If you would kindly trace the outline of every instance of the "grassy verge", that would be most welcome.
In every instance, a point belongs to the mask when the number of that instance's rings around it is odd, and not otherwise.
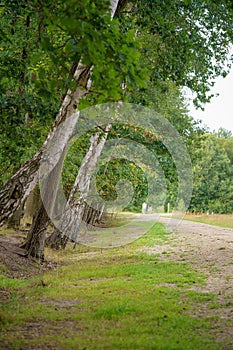
[[[193,270],[187,265],[174,262],[159,262],[157,255],[148,255],[142,252],[142,247],[155,245],[164,240],[169,240],[169,235],[160,224],[156,224],[148,233],[131,244],[120,248],[108,250],[100,250],[81,246],[74,250],[70,248],[60,254],[48,250],[46,255],[63,262],[62,266],[51,272],[27,280],[23,279],[11,279],[3,275],[1,277],[1,290],[4,297],[1,301],[0,319],[1,323],[1,334],[0,343],[3,349],[66,349],[85,350],[124,349],[193,350],[211,350],[223,348],[216,341],[209,336],[210,319],[193,317],[191,312],[203,303],[216,301],[214,295],[196,292],[190,289],[194,285],[200,285],[205,283],[205,277],[198,272]]]
[[[213,225],[222,227],[227,228],[233,228],[233,215],[220,214],[216,214],[207,216],[203,214],[202,216],[187,216],[187,215],[183,218],[186,220],[203,223]]]

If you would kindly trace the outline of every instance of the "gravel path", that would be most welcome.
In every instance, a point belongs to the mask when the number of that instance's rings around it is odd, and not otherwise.
[[[171,235],[172,241],[160,247],[163,251],[166,250],[170,255],[169,259],[174,260],[174,258],[179,261],[185,261],[189,263],[194,267],[204,272],[208,276],[207,281],[206,291],[227,296],[233,296],[233,229],[222,228],[220,227],[183,220],[180,224],[175,227],[173,232]],[[169,219],[163,217],[159,220],[165,224],[169,224]],[[156,253],[157,248],[156,246],[155,251]]]
[[[205,288],[197,287],[191,288],[203,292],[217,294],[217,302],[219,306],[215,308],[208,307],[208,303],[202,305],[195,310],[194,314],[198,316],[201,314],[208,317],[215,317],[215,323],[213,327],[213,334],[218,340],[231,339],[230,343],[220,350],[233,348],[233,229],[222,228],[220,227],[183,220],[173,228],[169,241],[161,242],[161,244],[147,250],[149,254],[160,254],[160,261],[175,261],[188,264],[197,270],[204,273],[207,277]],[[148,215],[139,215],[138,220],[151,220],[154,216],[152,214]],[[165,217],[160,217],[160,221],[169,227],[171,222],[169,218]]]

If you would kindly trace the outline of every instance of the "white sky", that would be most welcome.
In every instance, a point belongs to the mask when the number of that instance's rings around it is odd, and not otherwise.
[[[190,112],[189,114],[195,119],[201,119],[205,125],[207,125],[211,131],[215,130],[216,131],[221,127],[222,127],[233,132],[233,66],[231,71],[226,78],[218,78],[213,88],[214,89],[210,92],[214,94],[218,93],[220,95],[217,97],[213,97],[209,103],[205,105],[205,111],[200,110],[196,110],[191,102],[189,106]]]

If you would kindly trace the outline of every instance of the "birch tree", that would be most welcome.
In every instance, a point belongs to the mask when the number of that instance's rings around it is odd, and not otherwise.
[[[21,167],[5,185],[0,191],[0,224],[2,224],[6,219],[10,217],[13,213],[27,197],[38,182],[38,173],[41,157],[46,146],[49,141],[53,136],[56,131],[58,126],[63,122],[70,119],[70,124],[66,122],[67,128],[64,132],[60,141],[60,147],[64,149],[70,136],[70,130],[72,130],[78,119],[79,113],[78,109],[77,109],[80,99],[85,98],[90,88],[91,83],[90,76],[92,69],[92,65],[88,66],[82,63],[82,58],[77,63],[73,62],[70,72],[72,72],[72,77],[77,87],[72,90],[68,88],[58,113],[54,124],[48,136],[43,145],[36,154]],[[110,10],[111,17],[112,19],[116,10],[118,1],[114,0],[110,0]]]
[[[90,211],[93,216],[95,211],[87,203],[94,202],[94,198],[89,198],[91,197],[89,192],[90,188],[91,178],[94,172],[99,156],[100,156],[104,146],[109,132],[111,128],[111,124],[105,127],[104,132],[96,132],[90,139],[90,146],[83,160],[66,204],[59,219],[59,222],[56,226],[57,228],[49,240],[51,246],[66,246],[63,242],[67,242],[67,238],[72,241],[76,242],[78,241],[80,232],[86,230],[91,219],[88,220],[87,213],[85,218],[84,215],[86,211]],[[46,203],[46,199],[44,204],[48,211],[50,207],[50,203]]]

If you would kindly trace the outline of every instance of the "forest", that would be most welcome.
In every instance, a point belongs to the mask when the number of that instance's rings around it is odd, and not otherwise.
[[[177,200],[180,177],[179,170],[171,150],[161,138],[145,123],[140,125],[133,118],[124,123],[116,116],[122,114],[120,106],[126,103],[152,110],[166,119],[173,128],[177,130],[190,157],[193,179],[184,191],[192,193],[187,204],[181,197],[178,209],[190,212],[233,213],[233,138],[231,132],[224,129],[211,132],[190,116],[183,92],[184,87],[190,89],[195,95],[195,106],[202,109],[211,99],[210,90],[217,76],[225,77],[230,70],[232,59],[230,52],[233,37],[232,24],[233,9],[231,1],[146,1],[115,1],[67,0],[62,2],[9,0],[1,3],[0,53],[1,123],[0,158],[1,162],[0,185],[0,222],[18,228],[23,215],[34,218],[23,247],[29,255],[41,257],[46,243],[58,247],[65,246],[68,239],[75,241],[84,223],[94,225],[102,221],[109,202],[114,204],[118,196],[117,187],[125,181],[133,188],[132,198],[121,209],[127,211],[140,212],[143,201],[148,201],[149,183],[152,178],[161,177],[166,193],[154,209],[164,212],[177,209]],[[91,178],[107,142],[116,142],[121,139],[128,139],[131,144],[141,144],[156,159],[163,175],[150,169],[146,171],[139,154],[132,158],[118,155],[101,162],[95,175],[96,179],[95,185],[99,200],[91,197]],[[109,121],[92,114],[91,106],[105,105],[110,102],[119,112]],[[39,172],[43,157],[51,158],[52,167],[42,190]],[[46,232],[56,211],[60,219],[51,236],[46,238]],[[57,199],[61,185],[67,201],[62,210],[58,208]],[[45,154],[46,147],[56,140],[59,155]],[[72,123],[76,123],[77,137],[73,139]],[[46,204],[40,198],[39,186],[46,197]],[[151,123],[159,123],[152,115]],[[95,118],[87,129],[88,120]],[[67,212],[67,204],[71,210]]]
[[[232,234],[233,230],[233,137],[232,132],[223,128],[212,131],[191,116],[185,92],[193,94],[195,107],[203,110],[213,97],[211,91],[218,77],[226,77],[232,68],[233,20],[233,0],[56,0],[1,0],[0,5],[0,118],[1,122],[0,161],[0,349],[9,350],[213,350],[231,350],[233,346],[232,326],[233,286]]]

